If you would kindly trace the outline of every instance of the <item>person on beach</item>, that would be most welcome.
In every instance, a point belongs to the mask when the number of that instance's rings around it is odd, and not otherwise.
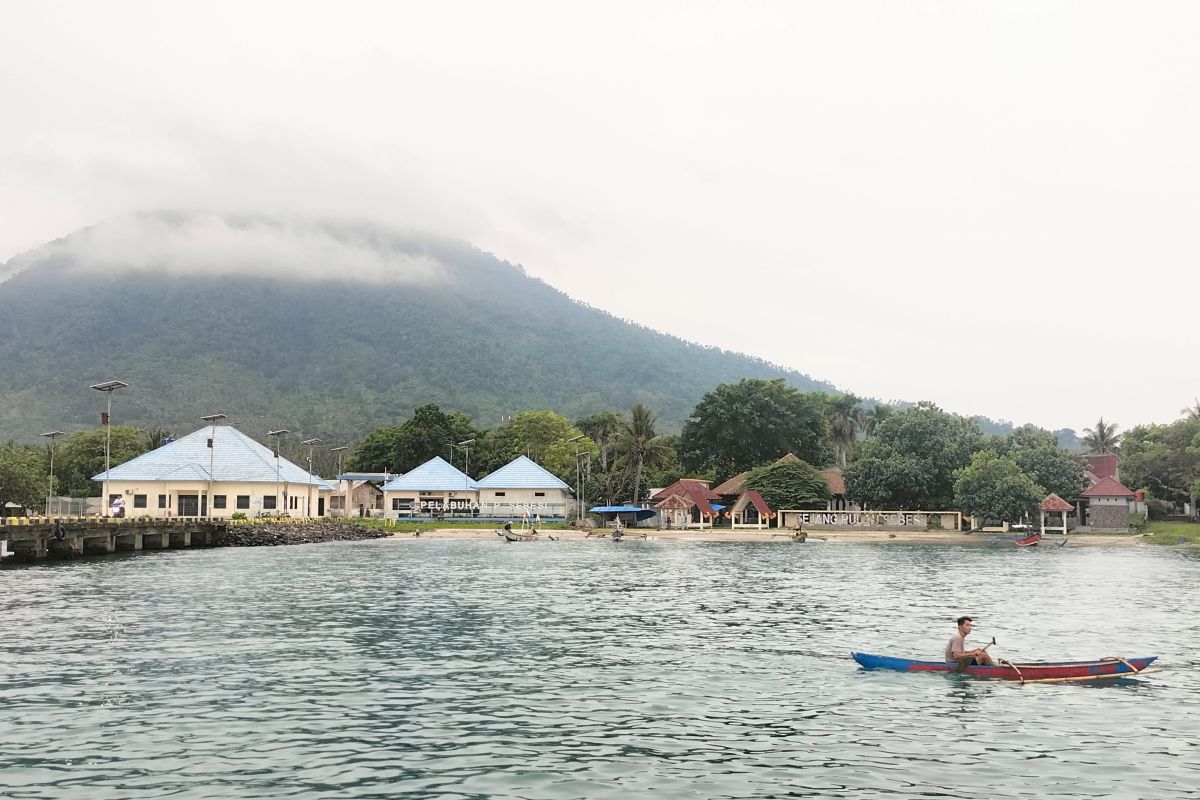
[[[972,618],[968,616],[962,616],[957,619],[957,633],[950,638],[945,651],[945,662],[950,663],[956,663],[963,667],[972,664],[985,665],[993,665],[994,661],[986,651],[986,647],[967,650],[965,640],[972,630],[973,624]]]

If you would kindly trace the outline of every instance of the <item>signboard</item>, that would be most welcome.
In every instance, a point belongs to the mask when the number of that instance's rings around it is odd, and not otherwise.
[[[959,512],[941,511],[843,511],[821,510],[784,510],[779,512],[780,527],[794,527],[797,523],[805,527],[836,527],[869,529],[906,528],[959,530],[961,525]]]

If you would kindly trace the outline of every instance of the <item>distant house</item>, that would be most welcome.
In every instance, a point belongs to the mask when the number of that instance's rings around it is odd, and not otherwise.
[[[651,496],[650,500],[663,515],[665,527],[692,528],[700,528],[711,527],[720,510],[724,508],[723,504],[716,502],[722,499],[710,486],[710,481],[691,478],[682,478],[669,486],[659,490]]]
[[[384,482],[382,473],[377,477],[367,477],[368,474],[348,473],[332,482],[332,495],[330,499],[330,515],[365,517],[380,516],[384,508],[384,496],[381,486]]]
[[[1083,492],[1082,497],[1087,503],[1084,513],[1087,527],[1092,531],[1116,532],[1129,531],[1129,516],[1131,512],[1131,503],[1136,495],[1113,477],[1104,477]]]
[[[153,518],[194,517],[228,518],[239,512],[247,516],[282,514],[301,517],[325,517],[332,486],[283,457],[277,458],[272,450],[231,426],[218,425],[205,427],[94,476],[93,480],[102,483],[105,513],[111,513],[115,501],[125,516],[148,516]]]
[[[388,482],[382,488],[385,512],[394,516],[401,515],[473,514],[478,506],[479,491],[473,479],[438,456],[431,459],[407,473]]]
[[[533,516],[565,518],[573,496],[569,486],[563,481],[527,457],[523,455],[476,482],[480,514],[486,516],[512,517]]]
[[[852,506],[847,499],[843,473],[840,467],[832,467],[818,473],[826,481],[831,496],[827,502],[827,510],[857,510],[857,505]]]

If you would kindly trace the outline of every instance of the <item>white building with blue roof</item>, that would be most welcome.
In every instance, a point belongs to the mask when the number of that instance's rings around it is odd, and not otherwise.
[[[474,481],[467,475],[440,457],[436,456],[407,473],[390,481],[383,486],[384,506],[391,515],[431,515],[439,512],[454,514],[473,514],[478,505],[478,490]]]
[[[484,516],[513,517],[533,516],[552,517],[564,517],[573,496],[570,487],[560,479],[524,455],[476,482],[479,494],[480,514]]]
[[[103,494],[109,509],[119,497],[126,516],[228,518],[239,512],[249,517],[286,513],[294,517],[321,517],[326,515],[333,486],[229,425],[216,425],[203,428],[96,475],[92,479],[104,484]]]

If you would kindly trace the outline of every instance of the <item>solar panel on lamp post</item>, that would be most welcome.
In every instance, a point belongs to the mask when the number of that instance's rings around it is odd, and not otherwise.
[[[40,436],[48,437],[50,441],[49,448],[49,482],[45,516],[49,517],[51,512],[51,505],[54,489],[54,462],[55,442],[56,438],[65,435],[64,431],[55,431],[43,433]]]
[[[349,449],[348,446],[339,446],[330,448],[330,453],[337,453],[337,479],[339,482],[339,488],[341,488],[341,482],[343,481],[342,472],[342,454],[345,450]],[[348,492],[342,489],[342,506],[343,516],[348,516],[347,501],[348,503]]]
[[[322,440],[318,438],[312,438],[307,440],[303,440],[300,444],[309,446],[308,459],[307,491],[306,506],[306,518],[311,518],[312,494],[312,471],[313,447],[317,444],[321,443]]]
[[[280,484],[279,442],[278,437],[285,435],[290,432],[286,428],[267,432],[268,437],[274,438],[273,449],[276,465],[276,481],[275,512],[277,517],[282,504],[283,499],[281,495]]]
[[[211,424],[212,428],[210,435],[207,441],[207,445],[210,452],[210,463],[208,473],[208,489],[205,507],[205,516],[211,518],[213,514],[213,500],[212,496],[215,442],[215,430],[217,421],[222,420],[227,418],[225,414],[215,414],[200,417],[202,420]]]
[[[106,411],[102,417],[102,423],[105,427],[106,434],[105,441],[105,478],[103,486],[102,511],[102,516],[109,517],[109,491],[111,440],[111,417],[112,393],[118,389],[126,387],[130,384],[116,380],[92,384],[89,388],[106,393],[107,403]]]

